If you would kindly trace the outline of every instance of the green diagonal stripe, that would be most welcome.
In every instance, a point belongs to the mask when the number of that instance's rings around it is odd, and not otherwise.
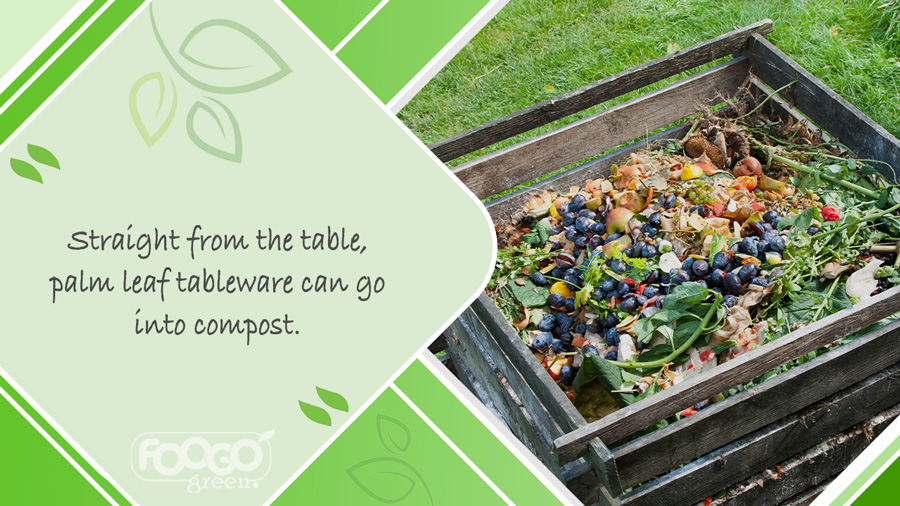
[[[895,489],[896,485],[900,479],[900,459],[893,462],[881,475],[877,477],[853,503],[854,506],[878,506],[897,503],[897,492]],[[876,462],[882,460],[881,465],[891,457],[890,448],[898,445],[900,440],[893,442],[888,449],[877,457]],[[870,478],[872,474],[866,474]],[[868,467],[866,471],[870,471]]]
[[[395,381],[395,385],[421,409],[446,435],[517,506],[550,506],[563,504],[539,481],[535,478],[525,465],[496,438],[418,359]]]
[[[46,421],[1,375],[0,375],[0,389],[4,390],[72,459],[117,503],[121,506],[126,506],[131,504],[111,483],[98,472]],[[0,504],[82,504],[75,502],[39,502],[35,503],[5,502],[0,490]],[[48,483],[43,476],[40,473],[33,475],[32,479]],[[1,452],[4,456],[4,462],[9,462],[5,453]],[[39,435],[32,427],[34,434]]]
[[[41,74],[22,93],[0,116],[0,144],[4,143],[49,97],[54,91],[58,89],[73,72],[119,27],[143,4],[145,0],[115,0],[112,4]]]
[[[900,449],[900,438],[893,441],[867,465],[863,471],[829,504],[833,506],[843,506],[848,503],[852,496],[862,488]],[[876,487],[880,482],[883,486],[889,471],[893,470],[894,475],[900,474],[900,469],[896,460],[892,465],[879,476],[853,504],[886,504],[874,498],[880,496],[879,491],[882,487]],[[892,480],[886,480],[892,482],[890,486],[894,486]],[[900,423],[899,420],[892,423]],[[870,493],[873,488],[876,489]]]
[[[0,429],[4,435],[0,439],[0,452],[3,456],[2,471],[2,487],[0,487],[0,504],[17,505],[65,505],[94,506],[109,505],[108,501],[37,431],[30,424],[5,398],[0,397]]]
[[[0,107],[1,107],[54,55],[87,21],[91,17],[106,3],[106,0],[95,0],[22,72],[7,88],[0,93]]]
[[[334,49],[379,3],[379,0],[343,0],[339,2],[319,0],[283,0],[283,4],[299,19],[330,49]]]

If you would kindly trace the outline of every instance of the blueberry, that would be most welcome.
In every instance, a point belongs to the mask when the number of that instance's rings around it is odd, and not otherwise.
[[[616,287],[616,293],[619,297],[623,297],[632,291],[632,286],[624,281],[620,281]]]
[[[709,285],[713,287],[722,286],[724,281],[725,273],[722,269],[714,269],[706,278]]]
[[[584,323],[580,323],[576,325],[575,326],[572,332],[575,334],[579,334],[584,335],[587,329],[587,327]]]
[[[723,270],[732,260],[732,256],[729,252],[725,251],[720,251],[713,256],[711,268],[715,269],[719,269]]]
[[[729,307],[733,307],[738,301],[738,297],[734,295],[725,295],[723,298],[723,302],[725,306]]]
[[[658,251],[656,247],[652,245],[646,245],[642,250],[640,255],[644,258],[654,258],[658,255]]]
[[[548,284],[549,280],[540,272],[536,272],[531,275],[531,280],[535,285],[540,286],[544,286]]]
[[[656,299],[655,306],[658,308],[662,309],[665,299],[665,295],[661,295]]]
[[[697,213],[700,217],[704,218],[708,217],[709,213],[709,209],[705,206],[701,205],[696,205],[691,207],[689,211],[690,214]]]
[[[695,260],[693,257],[689,256],[687,257],[686,257],[682,264],[681,269],[686,271],[690,271]]]
[[[588,242],[588,247],[593,250],[594,250],[601,246],[603,242],[602,236],[601,238],[600,235],[593,235]]]
[[[781,269],[775,269],[771,271],[770,275],[770,279],[774,279],[784,274],[784,271]]]
[[[670,278],[673,285],[678,285],[684,282],[690,281],[690,277],[687,271],[683,269],[677,269],[674,276]]]
[[[770,249],[770,242],[767,240],[764,239],[760,240],[757,246],[758,253],[764,253]]]
[[[637,301],[638,307],[641,307],[647,302],[648,298],[646,295],[641,294],[637,294],[632,298]]]
[[[774,225],[777,219],[780,217],[778,211],[770,210],[763,214],[762,218],[764,222]]]
[[[606,326],[609,327],[614,327],[620,323],[619,319],[614,313],[610,313],[606,318]]]
[[[574,298],[569,298],[565,299],[565,310],[570,313],[574,311],[575,309],[575,303]]]
[[[663,208],[673,208],[676,204],[676,195],[672,193],[662,194],[660,201]]]
[[[814,235],[820,232],[820,230],[819,228],[814,226],[810,226],[807,230],[806,233],[809,235]]]
[[[550,252],[555,251],[560,249],[563,247],[561,243],[557,241],[551,239],[550,244]]]
[[[574,241],[574,244],[576,248],[581,249],[585,248],[588,244],[588,239],[586,235],[578,235]]]
[[[566,346],[564,342],[558,339],[554,339],[551,345],[551,348],[555,353],[560,354],[558,353],[563,353]]]
[[[551,235],[557,235],[563,232],[565,229],[561,226],[556,225],[558,226],[555,226],[551,227],[550,232]]]
[[[612,361],[617,361],[618,357],[616,351],[613,351],[606,354],[605,359]]]
[[[695,410],[699,411],[710,405],[710,400],[708,399],[703,401],[699,402],[693,406]]]
[[[583,217],[579,217],[574,221],[576,230],[581,233],[585,233],[589,232],[592,224],[591,220],[587,218]]]
[[[643,291],[643,295],[649,298],[659,295],[660,292],[658,288],[654,286],[646,286]]]
[[[659,269],[654,269],[644,278],[643,283],[645,284],[656,283],[660,276],[660,272]]]
[[[696,277],[702,277],[706,275],[709,271],[709,265],[707,261],[702,259],[698,259],[693,262],[691,269]]]
[[[614,327],[610,327],[605,333],[604,335],[607,345],[611,347],[614,346],[618,346],[620,342],[620,335]]]
[[[564,313],[559,313],[556,315],[556,319],[557,323],[555,327],[567,332],[574,324],[574,319],[569,317]]]
[[[553,337],[551,333],[544,332],[535,337],[532,343],[532,347],[537,350],[545,350],[551,345],[553,341]]]
[[[609,262],[609,266],[611,270],[616,273],[620,274],[624,273],[627,269],[627,264],[623,261],[616,259],[614,259]]]
[[[554,260],[557,266],[564,269],[568,269],[574,267],[576,262],[576,258],[570,253],[565,252],[556,256]]]
[[[758,276],[751,279],[750,284],[758,285],[761,286],[765,287],[768,283],[767,279],[764,277],[760,277]]]
[[[649,216],[648,224],[658,229],[662,228],[661,227],[661,223],[662,213],[656,212]]]
[[[578,217],[576,213],[572,212],[567,212],[563,217],[563,225],[567,227],[570,227],[574,225]]]
[[[779,236],[779,232],[775,230],[767,230],[763,235],[762,240],[765,240],[771,242],[774,238]]]
[[[755,236],[762,236],[766,230],[763,222],[757,221],[748,221],[745,225],[745,231],[748,235]]]
[[[723,284],[723,288],[728,292],[735,295],[740,294],[742,287],[741,280],[738,275],[730,272],[725,275]]]
[[[631,297],[633,298],[628,298],[622,301],[619,305],[619,309],[626,312],[632,312],[636,310],[639,306],[638,302],[635,297]]]
[[[568,386],[572,384],[576,376],[574,368],[567,364],[561,367],[559,373],[559,380],[563,385]]]
[[[705,289],[709,288],[709,286],[707,282],[705,280],[701,279],[694,282],[698,284],[698,285]]]
[[[599,333],[600,331],[602,322],[600,318],[595,318],[595,319],[591,321],[591,323],[587,325],[587,331],[594,333]]]
[[[569,241],[573,241],[579,236],[578,231],[573,227],[569,227],[571,228],[567,228],[565,234],[565,238]]]
[[[603,223],[599,222],[594,222],[591,226],[590,232],[596,235],[603,235],[606,231],[606,227]]]
[[[540,321],[537,326],[540,331],[544,332],[548,332],[552,330],[556,326],[557,320],[554,314],[545,314]]]
[[[748,282],[755,277],[758,272],[758,268],[756,264],[752,262],[748,262],[742,266],[738,273],[738,275],[742,283]]]
[[[584,208],[586,202],[586,198],[582,194],[577,194],[573,196],[569,204],[569,211],[577,213]]]
[[[615,233],[608,235],[604,242],[604,244],[607,244],[618,239],[622,237],[622,233]]]
[[[634,249],[631,247],[627,247],[623,249],[622,248],[621,253],[628,258],[632,258],[634,253]]]
[[[655,237],[658,233],[658,228],[648,223],[641,226],[641,231],[648,237]]]
[[[758,255],[758,238],[752,237],[745,237],[740,244],[740,248],[743,253],[755,257]]]
[[[601,285],[601,289],[607,292],[610,292],[614,290],[617,284],[615,279],[611,277],[607,277]]]
[[[785,238],[779,235],[771,240],[769,244],[770,249],[774,252],[779,252],[783,251],[786,247],[786,243]]]
[[[592,220],[592,221],[596,219],[596,215],[595,211],[588,209],[582,209],[576,214],[580,217],[584,217],[589,219]]]
[[[583,355],[587,356],[592,355],[598,356],[599,354],[599,350],[594,346],[590,344],[587,344],[582,347],[582,351]]]
[[[550,271],[550,275],[552,278],[561,279],[564,275],[565,277],[565,271],[566,269],[560,267],[556,267]]]
[[[570,211],[569,206],[569,202],[564,202],[560,207],[558,211],[561,216],[564,216]]]
[[[641,257],[641,253],[644,246],[642,243],[640,243],[631,248],[625,248],[630,250],[628,255],[626,255],[630,258],[639,258]],[[623,252],[624,254],[624,249]]]
[[[598,288],[593,291],[592,296],[594,300],[600,301],[604,299],[608,296],[607,292],[606,292],[599,288]]]
[[[551,293],[548,298],[548,303],[550,307],[557,308],[564,306],[564,298],[561,294],[557,293]]]

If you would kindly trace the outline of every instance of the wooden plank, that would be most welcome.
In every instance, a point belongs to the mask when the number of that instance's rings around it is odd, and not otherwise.
[[[724,447],[621,496],[623,506],[647,506],[663,504],[677,506],[692,504],[776,463],[811,447],[832,435],[842,431],[900,402],[900,365],[895,365],[810,407],[743,437]]]
[[[778,506],[810,506],[815,500],[831,483],[834,479],[831,479],[796,496],[791,498],[784,502]]]
[[[583,185],[586,179],[609,178],[611,166],[620,162],[634,152],[664,143],[665,140],[682,138],[690,128],[691,122],[686,122],[653,135],[561,173],[548,178],[490,202],[485,206],[495,222],[509,217],[520,209],[531,194],[553,188],[565,190],[574,185]]]
[[[438,158],[445,162],[591,107],[664,79],[727,56],[746,47],[748,38],[752,33],[765,34],[773,30],[772,20],[765,19],[687,48],[635,67],[531,106],[435,143],[428,146]]]
[[[575,163],[639,137],[655,129],[678,121],[692,114],[705,105],[713,105],[735,95],[740,87],[749,77],[749,63],[745,56],[741,56],[700,73],[565,126],[489,154],[452,169],[455,175],[480,198],[485,198],[556,169]]]
[[[900,141],[890,133],[811,74],[765,39],[757,35],[752,35],[748,49],[754,73],[773,88],[777,89],[794,81],[786,93],[795,107],[803,112],[823,129],[836,137],[861,158],[878,160],[888,163],[896,170],[900,170]],[[888,178],[895,179],[895,174],[879,164],[874,166]]]
[[[588,442],[597,437],[609,444],[625,437],[676,412],[728,389],[744,383],[793,359],[824,346],[843,336],[854,333],[879,320],[900,311],[900,287],[895,287],[880,294],[865,300],[850,309],[839,312],[755,349],[716,367],[709,373],[693,377],[644,400],[635,403],[603,418],[563,435],[554,442],[562,464],[586,454]]]
[[[870,444],[871,439],[881,434],[900,413],[900,405],[894,406],[855,426],[849,430],[833,436],[786,460],[778,463],[778,468],[771,466],[739,483],[729,487],[725,497],[713,500],[709,506],[776,506],[785,502],[796,503],[803,498],[817,495],[822,491],[817,488],[845,469]]]
[[[623,488],[627,488],[669,471],[727,443],[822,399],[900,361],[900,319],[827,353],[705,409],[700,412],[615,449],[614,454]]]

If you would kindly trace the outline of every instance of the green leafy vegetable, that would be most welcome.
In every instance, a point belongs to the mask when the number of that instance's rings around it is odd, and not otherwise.
[[[520,285],[516,280],[512,280],[508,285],[514,296],[521,302],[523,306],[530,307],[543,305],[547,303],[550,292],[549,287],[539,287],[533,283],[529,278],[519,278],[524,284]]]

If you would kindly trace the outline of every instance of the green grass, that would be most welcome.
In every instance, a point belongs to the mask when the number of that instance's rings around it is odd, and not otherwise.
[[[852,0],[760,1],[644,0],[629,2],[622,0],[512,0],[398,115],[427,145],[449,136],[666,54],[669,42],[684,48],[731,30],[736,25],[746,25],[768,17],[775,21],[775,31],[766,38],[895,135],[900,133],[900,0]],[[453,161],[454,165],[588,115],[684,77],[680,75]]]

